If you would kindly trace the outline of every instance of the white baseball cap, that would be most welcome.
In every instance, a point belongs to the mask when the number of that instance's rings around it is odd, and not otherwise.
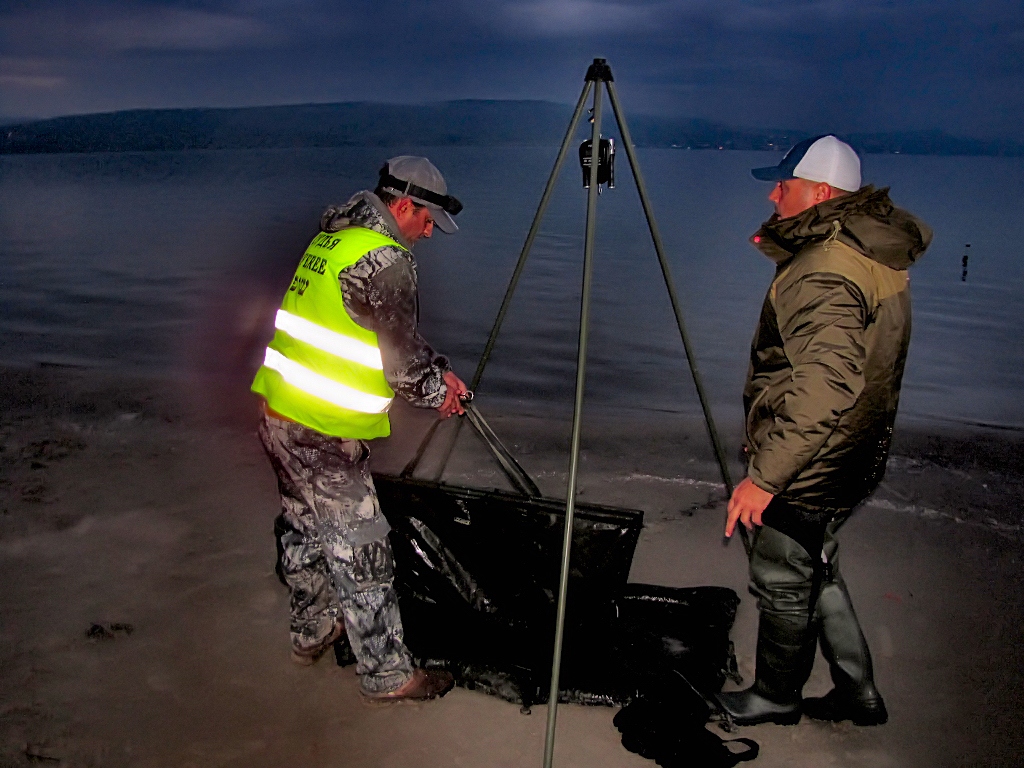
[[[457,232],[459,228],[452,217],[463,209],[462,203],[452,196],[447,194],[447,185],[440,171],[425,157],[413,156],[398,156],[388,160],[379,172],[378,188],[388,191],[403,197],[408,197],[420,204],[424,205],[430,210],[435,223],[441,231],[450,234]]]
[[[753,178],[764,181],[780,181],[796,178],[827,183],[831,186],[847,192],[854,192],[861,187],[861,169],[860,160],[854,148],[830,134],[806,139],[793,146],[777,166],[756,168],[751,171]]]

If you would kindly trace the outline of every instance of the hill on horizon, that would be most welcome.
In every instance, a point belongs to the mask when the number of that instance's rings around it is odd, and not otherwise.
[[[4,126],[0,131],[0,154],[118,152],[361,146],[557,146],[564,135],[573,110],[569,105],[531,100],[461,100],[419,105],[386,104],[369,102],[230,108],[144,109],[61,117]],[[782,150],[811,134],[804,131],[737,128],[703,120],[637,114],[627,116],[635,146],[698,149]],[[1024,143],[1007,140],[984,140],[952,136],[939,130],[848,134],[843,137],[861,152],[952,155],[1024,156]],[[611,111],[605,135],[617,136]]]

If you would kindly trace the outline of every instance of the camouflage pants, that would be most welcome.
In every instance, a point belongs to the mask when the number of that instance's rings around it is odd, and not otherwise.
[[[363,689],[372,692],[391,691],[405,683],[413,671],[411,656],[403,642],[403,630],[393,580],[393,554],[387,537],[390,527],[380,511],[368,465],[369,449],[363,441],[329,437],[298,424],[265,416],[258,432],[277,474],[283,509],[274,526],[278,539],[278,573],[291,590],[291,637],[294,648],[313,648],[331,633],[341,616],[356,659]]]

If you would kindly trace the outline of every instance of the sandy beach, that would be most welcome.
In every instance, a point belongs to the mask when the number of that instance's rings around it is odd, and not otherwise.
[[[524,716],[516,705],[458,688],[439,702],[371,708],[360,701],[354,672],[326,658],[306,669],[288,660],[287,593],[275,576],[272,525],[278,504],[273,474],[254,435],[255,403],[237,382],[145,380],[92,371],[52,367],[0,370],[0,580],[0,766],[396,766],[540,766],[546,708]],[[1024,575],[1019,563],[1024,552],[1024,462],[1018,433],[978,430],[968,434],[906,424],[900,429],[886,479],[843,532],[843,569],[872,649],[891,721],[875,729],[804,721],[792,728],[769,725],[739,729],[762,745],[757,767],[1018,766],[1024,749]],[[630,580],[672,586],[729,586],[743,597],[733,635],[741,673],[752,678],[756,619],[740,542],[722,546],[724,497],[701,424],[649,414],[641,424],[628,415],[587,421],[580,479],[583,500],[642,508],[647,515]],[[569,420],[517,414],[510,403],[490,405],[481,397],[478,406],[547,495],[564,496]],[[621,748],[610,708],[560,705],[555,764],[561,767],[654,766]],[[444,480],[476,487],[503,487],[502,477],[480,443],[464,428]],[[433,414],[398,408],[394,435],[374,450],[376,469],[393,472],[402,467]],[[820,657],[805,694],[822,694],[831,686]]]

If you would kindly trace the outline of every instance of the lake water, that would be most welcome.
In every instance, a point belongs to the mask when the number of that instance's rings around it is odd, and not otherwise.
[[[79,365],[182,377],[201,372],[246,379],[260,353],[268,322],[324,207],[371,183],[388,149],[345,148],[171,153],[9,156],[0,158],[0,364]],[[1024,159],[869,156],[864,158],[864,182],[891,186],[893,199],[934,226],[935,243],[910,274],[916,310],[900,418],[1024,430]],[[768,185],[750,179],[749,168],[778,162],[774,154],[647,149],[639,154],[701,369],[716,413],[737,419],[748,346],[773,266],[746,241],[771,210]],[[554,159],[555,148],[442,148],[402,150],[429,155],[465,205],[455,237],[439,233],[416,249],[420,272],[423,333],[469,380],[489,331]],[[599,202],[588,381],[588,409],[697,413],[699,409],[635,187],[622,156],[617,189],[606,191]],[[576,163],[567,164],[479,393],[526,408],[572,407],[586,197]],[[961,282],[961,259],[970,242],[969,279]]]

